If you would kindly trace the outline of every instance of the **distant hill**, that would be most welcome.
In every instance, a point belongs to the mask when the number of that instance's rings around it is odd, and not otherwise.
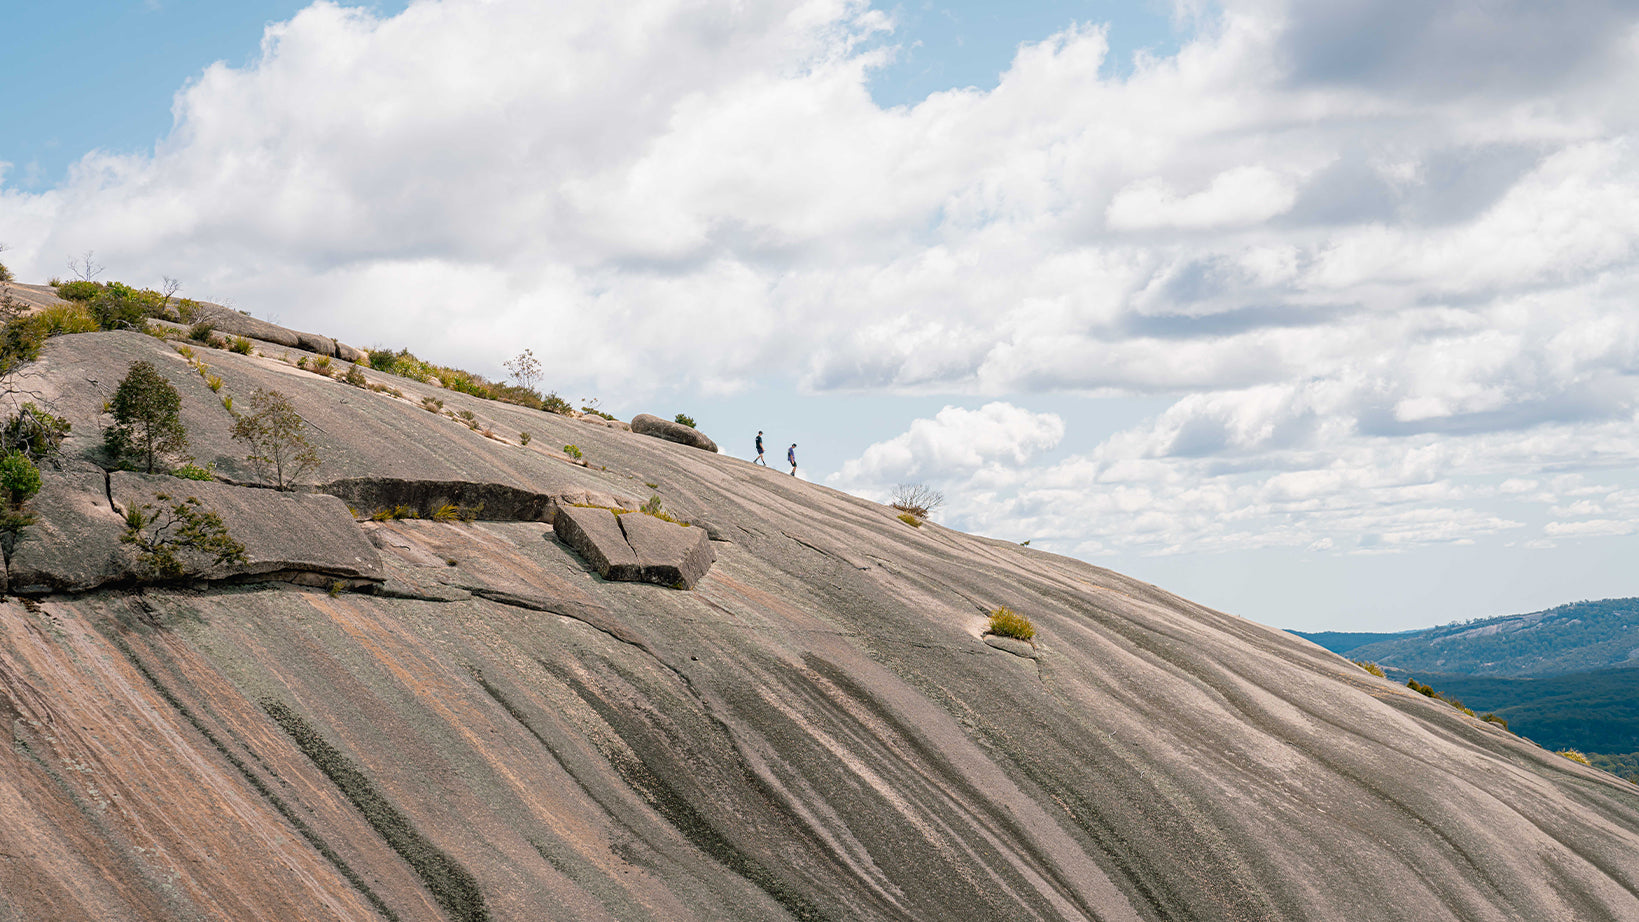
[[[1389,677],[1403,682],[1410,676],[1479,712],[1493,712],[1507,720],[1511,730],[1553,750],[1572,748],[1592,753],[1639,753],[1639,668],[1615,668],[1541,678],[1491,677],[1435,673],[1409,673],[1396,669],[1386,670]]]
[[[1423,628],[1417,630],[1393,633],[1363,632],[1343,632],[1329,631],[1312,633],[1297,631],[1292,632],[1324,648],[1341,655],[1368,644],[1392,640],[1423,633]]]
[[[1624,666],[1639,666],[1639,597],[1573,603],[1533,613],[1488,618],[1388,636],[1356,645],[1333,644],[1321,639],[1333,634],[1301,635],[1339,653],[1413,673],[1457,673],[1472,676],[1541,677]]]

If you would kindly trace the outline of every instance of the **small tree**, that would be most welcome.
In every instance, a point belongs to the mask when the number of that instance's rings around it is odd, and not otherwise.
[[[900,484],[895,487],[890,504],[892,508],[924,520],[945,503],[945,497],[941,492],[924,484]]]
[[[535,358],[531,349],[525,349],[522,353],[502,364],[517,384],[521,387],[531,391],[535,391],[535,386],[542,376],[542,367],[539,361]]]
[[[173,502],[168,494],[160,493],[155,496],[162,505],[157,509],[150,503],[128,510],[125,517],[126,531],[121,537],[122,542],[134,545],[138,554],[138,564],[149,578],[173,580],[183,577],[189,561],[206,567],[247,561],[244,545],[232,537],[218,514],[208,509],[195,497],[190,496],[180,502]]]
[[[694,418],[684,413],[677,413],[674,418],[675,423],[693,428],[697,425]]]
[[[302,477],[319,466],[320,458],[315,448],[304,434],[306,424],[286,396],[277,391],[258,390],[250,397],[251,413],[236,417],[232,437],[247,443],[250,450],[247,457],[263,480],[271,482],[277,489],[286,490]]]
[[[117,389],[109,407],[115,422],[105,433],[105,448],[117,463],[126,456],[134,457],[150,474],[163,457],[180,453],[188,447],[188,438],[180,417],[181,397],[176,388],[150,362],[133,362]]]
[[[94,260],[94,251],[88,250],[78,259],[70,257],[67,264],[70,270],[78,280],[86,282],[94,282],[105,267]]]

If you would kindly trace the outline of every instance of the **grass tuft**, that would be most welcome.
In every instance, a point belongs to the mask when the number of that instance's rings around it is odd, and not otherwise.
[[[986,633],[1028,641],[1033,641],[1036,631],[1029,619],[1004,606],[991,611],[989,623]]]

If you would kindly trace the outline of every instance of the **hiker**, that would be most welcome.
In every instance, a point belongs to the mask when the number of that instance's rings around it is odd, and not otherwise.
[[[767,468],[766,461],[764,457],[764,448],[763,433],[760,429],[756,437],[755,444],[757,457],[752,463],[760,463]]]
[[[793,443],[788,450],[788,461],[791,466],[791,475],[795,476],[797,472],[797,462],[795,454],[796,443]]]

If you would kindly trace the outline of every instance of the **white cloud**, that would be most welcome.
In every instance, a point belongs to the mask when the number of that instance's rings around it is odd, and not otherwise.
[[[994,91],[957,90],[889,110],[871,102],[869,78],[890,52],[889,18],[859,0],[543,4],[521,0],[418,0],[393,18],[322,2],[269,29],[259,59],[243,68],[214,64],[176,96],[174,130],[148,154],[89,154],[60,187],[36,194],[0,184],[0,235],[25,278],[58,274],[64,256],[94,247],[114,277],[151,284],[163,273],[294,325],[334,332],[361,345],[407,345],[483,371],[525,345],[554,358],[552,387],[622,401],[665,386],[732,392],[778,374],[812,390],[891,391],[992,398],[981,410],[950,409],[862,452],[836,480],[870,490],[898,479],[943,479],[974,496],[973,523],[1031,531],[1091,554],[1129,545],[1162,552],[1268,543],[1361,552],[1531,528],[1505,501],[1566,508],[1550,537],[1595,530],[1556,475],[1633,465],[1639,373],[1639,97],[1639,19],[1629,5],[1591,1],[1558,15],[1515,1],[1480,9],[1453,1],[1318,4],[1233,0],[1217,11],[1179,4],[1198,30],[1173,57],[1141,57],[1129,77],[1110,76],[1105,28],[1083,24],[1023,46]],[[1076,458],[1036,465],[1065,432],[1060,418],[1023,409],[1040,393],[1153,396],[1172,405]]]
[[[1055,447],[1063,437],[1065,427],[1059,416],[1049,413],[1035,413],[1006,403],[992,402],[975,411],[948,405],[930,419],[915,420],[904,434],[869,446],[858,459],[849,461],[828,482],[856,492],[880,494],[895,483],[973,477],[989,466],[1020,466],[1038,453]]]

